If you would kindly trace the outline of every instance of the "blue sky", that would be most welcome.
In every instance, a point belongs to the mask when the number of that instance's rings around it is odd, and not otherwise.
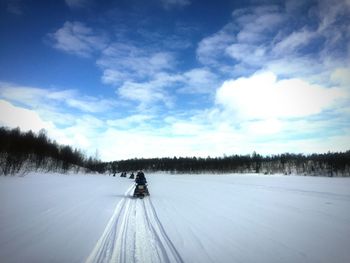
[[[74,145],[93,155],[97,152],[102,160],[117,160],[136,157],[217,156],[258,152],[264,154],[291,152],[304,153],[349,150],[350,143],[350,2],[346,0],[331,0],[303,1],[299,0],[273,1],[262,0],[240,1],[158,0],[143,1],[139,0],[100,1],[94,0],[55,0],[51,1],[5,0],[0,2],[0,125],[38,131],[43,128],[59,143]]]

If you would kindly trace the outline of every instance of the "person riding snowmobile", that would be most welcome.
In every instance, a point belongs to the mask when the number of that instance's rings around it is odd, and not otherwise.
[[[143,172],[141,171],[139,171],[136,176],[135,182],[137,183],[135,184],[142,185],[146,185],[147,183],[147,181]]]
[[[146,196],[147,194],[148,196],[150,195],[149,192],[147,185],[147,181],[143,172],[141,171],[139,171],[136,176],[135,182],[136,184],[133,196],[142,198]]]

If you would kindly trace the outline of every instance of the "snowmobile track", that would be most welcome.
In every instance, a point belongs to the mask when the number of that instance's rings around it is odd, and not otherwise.
[[[131,197],[135,186],[131,186],[126,192],[124,197],[118,204],[100,239],[86,261],[86,263],[102,263],[117,262],[121,263],[154,262],[170,263],[171,262],[182,263],[183,261],[180,255],[166,233],[157,215],[154,207],[149,197],[142,199],[135,199]]]

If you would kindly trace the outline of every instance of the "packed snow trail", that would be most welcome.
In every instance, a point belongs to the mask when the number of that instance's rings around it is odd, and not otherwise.
[[[160,262],[164,263],[171,262],[184,262],[166,233],[157,215],[153,205],[149,197],[142,199],[136,199],[132,197],[134,186],[131,186],[125,193],[124,197],[118,204],[104,232],[90,255],[85,263],[97,263],[120,262],[118,263],[141,262],[145,263],[150,262],[155,263]]]

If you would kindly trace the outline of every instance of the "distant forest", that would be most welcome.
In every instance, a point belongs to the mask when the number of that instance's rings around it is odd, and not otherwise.
[[[21,132],[19,128],[11,129],[0,127],[0,174],[6,175],[10,174],[23,173],[30,171],[35,171],[39,170],[47,172],[65,172],[73,170],[77,172],[80,170],[84,170],[84,172],[104,172],[104,165],[98,160],[91,157],[87,158],[80,150],[74,149],[70,146],[66,145],[60,145],[48,138],[46,134],[45,130],[41,130],[37,135],[31,131],[25,132]]]
[[[133,159],[109,162],[102,162],[96,158],[87,157],[78,149],[74,149],[70,146],[66,145],[60,145],[48,138],[44,129],[37,134],[31,131],[25,132],[21,132],[19,128],[11,129],[0,127],[0,174],[6,175],[10,174],[25,173],[29,171],[62,172],[74,171],[106,173],[113,175],[123,172],[134,172],[138,170],[143,170],[147,172],[153,172],[160,171],[174,173],[256,173],[269,174],[282,173],[286,175],[293,174],[323,176],[350,176],[350,151],[342,152],[331,152],[320,154],[308,154],[310,155],[286,153],[268,156],[263,156],[255,152],[248,155],[234,155],[222,157],[209,157],[205,158],[191,157],[158,158],[142,159]]]
[[[151,172],[160,171],[175,173],[258,173],[269,174],[282,173],[286,175],[293,174],[323,176],[350,176],[350,151],[337,153],[312,154],[308,155],[287,153],[269,156],[263,156],[254,152],[252,155],[235,155],[224,157],[212,158],[214,157],[200,158],[195,157],[189,158],[163,158],[141,159],[133,159],[106,163],[107,169],[111,175],[121,171],[130,172],[138,170],[143,170]]]

